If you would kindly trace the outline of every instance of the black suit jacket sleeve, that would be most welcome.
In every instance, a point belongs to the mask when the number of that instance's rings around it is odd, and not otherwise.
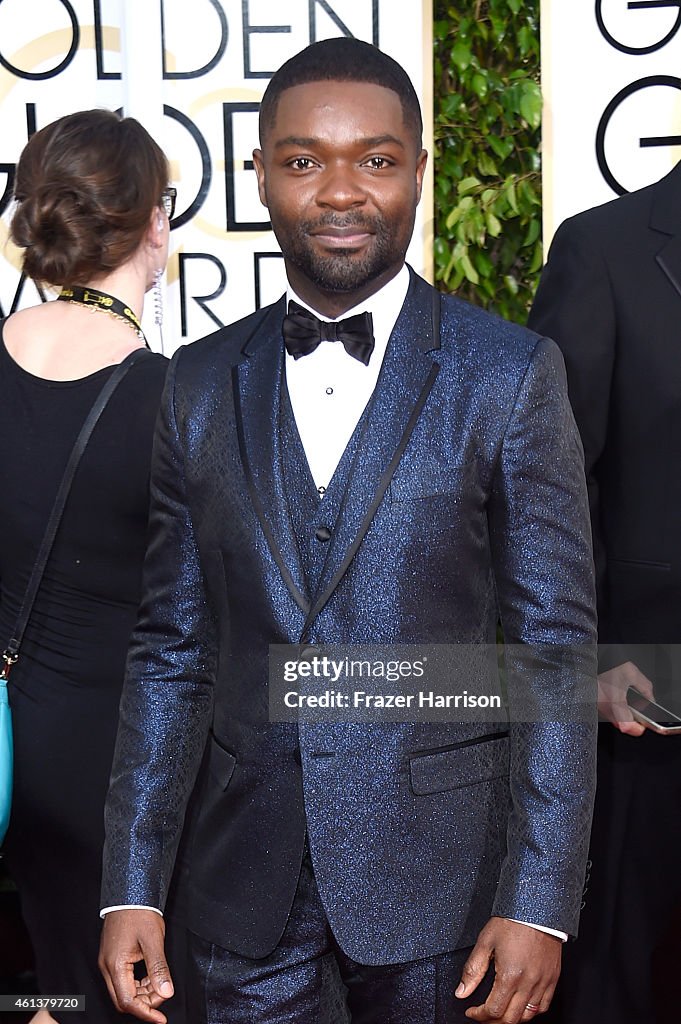
[[[600,508],[599,463],[607,443],[611,391],[616,353],[617,322],[608,269],[603,255],[583,218],[577,217],[563,223],[556,233],[529,318],[529,325],[534,330],[553,339],[562,351],[567,368],[569,397],[582,439],[592,524],[599,614],[604,615],[606,567],[606,553]]]

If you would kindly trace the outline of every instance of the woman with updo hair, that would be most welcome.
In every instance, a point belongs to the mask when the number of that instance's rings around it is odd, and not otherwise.
[[[164,356],[144,351],[127,371],[98,421],[77,470],[8,688],[14,728],[15,758],[13,804],[5,850],[34,949],[40,993],[52,995],[85,994],[85,1012],[41,1011],[35,1020],[100,1024],[121,1022],[97,968],[104,803],[112,759],[127,646],[135,622],[145,547],[152,434],[167,364]],[[101,109],[66,115],[33,135],[17,165],[11,238],[23,251],[23,271],[40,286],[56,286],[58,298],[11,314],[0,326],[0,461],[4,497],[0,508],[0,642],[4,648],[12,634],[63,472],[77,436],[103,386],[122,359],[147,345],[140,324],[145,294],[165,270],[174,197],[165,154],[138,122]]]

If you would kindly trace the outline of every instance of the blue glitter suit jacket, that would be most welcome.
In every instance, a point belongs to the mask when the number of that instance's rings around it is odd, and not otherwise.
[[[347,954],[364,964],[403,962],[471,944],[490,913],[575,932],[582,893],[594,780],[594,723],[502,723],[491,731],[488,723],[311,724],[270,723],[268,716],[268,644],[308,642],[493,643],[499,614],[507,641],[555,645],[593,644],[595,636],[592,557],[581,448],[567,400],[562,358],[553,343],[432,289],[416,274],[393,333],[369,414],[369,427],[334,530],[319,588],[309,594],[284,497],[277,425],[281,381],[283,301],[176,353],[170,368],[155,444],[150,535],[143,606],[131,646],[107,816],[104,905],[165,904],[187,803],[198,776],[182,846],[181,898],[193,931],[239,954],[261,958],[275,948],[294,896],[307,826],[318,886],[335,936]],[[569,700],[570,677],[563,672],[555,683]]]

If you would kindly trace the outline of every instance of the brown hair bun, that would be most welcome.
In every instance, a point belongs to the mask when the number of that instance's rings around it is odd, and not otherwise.
[[[11,225],[11,239],[24,250],[23,271],[35,281],[56,285],[83,283],[122,265],[130,259],[144,238],[153,209],[158,206],[169,175],[166,157],[142,125],[133,118],[122,118],[110,111],[97,109],[66,115],[36,133],[23,150],[17,168],[14,191],[17,202]]]

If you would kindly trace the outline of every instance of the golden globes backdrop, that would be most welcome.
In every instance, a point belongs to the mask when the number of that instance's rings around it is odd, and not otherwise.
[[[541,0],[542,72],[544,99],[543,152],[544,180],[544,242],[547,249],[554,231],[566,217],[657,181],[681,159],[681,3],[677,0]]]
[[[427,149],[432,149],[432,13],[430,0],[414,0],[399,4],[399,17],[395,17],[395,0],[191,0],[0,0],[0,317],[45,298],[20,273],[20,255],[7,240],[14,170],[19,153],[32,133],[65,113],[97,106],[118,109],[142,122],[168,153],[178,197],[165,292],[164,346],[166,353],[243,316],[280,296],[284,285],[283,262],[259,198],[250,154],[257,143],[257,117],[261,95],[276,68],[308,43],[333,36],[350,35],[370,41],[397,59],[409,73],[423,102]],[[432,233],[432,177],[428,178],[409,258],[416,269],[430,277]],[[148,302],[144,324],[153,347],[160,347],[150,319]]]

